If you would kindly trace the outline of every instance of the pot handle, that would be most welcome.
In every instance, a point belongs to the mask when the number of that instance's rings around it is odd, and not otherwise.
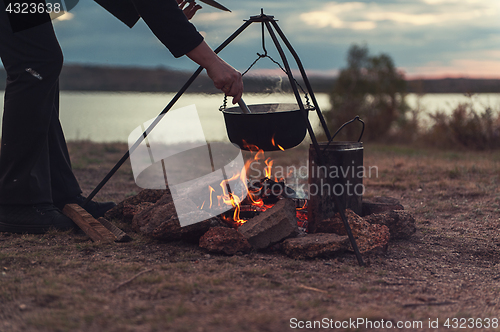
[[[365,124],[363,120],[362,121],[358,115],[351,119],[353,120],[348,121],[341,126],[332,136],[328,143],[325,147],[324,150],[327,148],[339,132],[347,125],[357,120],[357,121],[361,122],[362,126],[361,134],[360,135],[357,142],[360,142],[362,138],[365,128]]]
[[[246,114],[250,114],[251,112],[250,110],[242,98],[240,98],[240,100],[238,102],[239,105],[241,110],[242,110],[242,112]]]

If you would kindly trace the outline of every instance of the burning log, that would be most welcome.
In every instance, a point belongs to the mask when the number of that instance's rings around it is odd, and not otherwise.
[[[254,198],[261,198],[264,204],[274,204],[279,200],[283,198],[294,198],[297,196],[295,192],[292,188],[288,187],[283,180],[276,181],[266,177],[257,181],[252,181],[249,185],[249,191]]]
[[[259,215],[249,220],[238,228],[238,232],[242,234],[255,249],[264,249],[287,238],[296,236],[298,233],[298,228],[296,214],[295,202],[290,199],[284,199],[278,201],[273,207],[263,212]]]

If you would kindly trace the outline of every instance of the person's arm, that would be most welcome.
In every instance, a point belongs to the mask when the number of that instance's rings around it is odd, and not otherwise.
[[[212,80],[216,88],[222,90],[227,95],[233,97],[233,104],[237,103],[241,98],[243,90],[243,86],[242,77],[240,73],[214,53],[212,49],[203,41],[195,48],[186,54],[190,59],[206,69],[208,75]]]
[[[205,43],[203,38],[192,24],[188,21],[188,17],[192,17],[198,8],[195,6],[189,9],[184,8],[185,3],[179,3],[178,0],[130,0],[134,5],[139,14],[152,31],[158,38],[170,51],[176,57],[186,55],[192,60],[207,70],[207,74],[213,81],[216,88],[220,89],[227,95],[233,97],[233,103],[237,103],[240,100],[243,89],[241,74],[215,54],[211,48]],[[184,13],[182,9],[187,9]]]

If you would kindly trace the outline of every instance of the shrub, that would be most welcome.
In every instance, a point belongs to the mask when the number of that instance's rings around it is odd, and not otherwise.
[[[442,148],[461,148],[477,150],[496,149],[500,148],[500,114],[494,114],[493,110],[489,107],[479,114],[473,107],[473,103],[461,103],[448,115],[441,111],[438,111],[430,115],[432,122],[431,127],[423,133],[421,139],[427,145],[436,146]]]

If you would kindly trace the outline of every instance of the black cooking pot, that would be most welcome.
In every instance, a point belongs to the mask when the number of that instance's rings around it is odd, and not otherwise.
[[[302,142],[306,134],[306,122],[297,104],[257,104],[255,105],[247,105],[251,113],[243,113],[241,107],[233,107],[223,110],[227,133],[230,141],[244,150],[252,150],[255,146],[265,151],[273,151],[283,149],[288,149],[296,146]]]

